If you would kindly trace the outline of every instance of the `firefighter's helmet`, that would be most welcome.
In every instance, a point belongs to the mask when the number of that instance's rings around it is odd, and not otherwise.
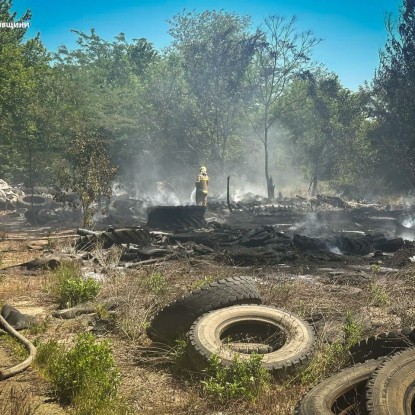
[[[201,166],[203,167],[200,167],[200,173],[202,174],[206,174],[207,172],[207,170],[205,166]]]

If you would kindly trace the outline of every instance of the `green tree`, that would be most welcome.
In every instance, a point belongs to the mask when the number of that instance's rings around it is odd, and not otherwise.
[[[117,168],[112,162],[108,153],[108,132],[102,129],[96,130],[84,130],[77,133],[66,153],[68,162],[67,166],[59,172],[59,179],[60,185],[64,188],[70,189],[79,195],[82,209],[84,217],[83,222],[83,226],[91,226],[94,212],[96,211],[96,205],[100,206],[103,198],[110,199],[112,192],[112,183],[117,172]]]
[[[415,189],[415,103],[414,99],[415,93],[415,0],[403,0],[398,23],[390,14],[386,24],[389,34],[389,38],[381,55],[381,62],[373,83],[374,98],[372,102],[374,113],[375,124],[371,136],[379,154],[379,173],[385,175],[387,180],[396,187],[403,189]]]
[[[59,49],[54,67],[60,110],[62,131],[66,131],[63,136],[68,138],[78,134],[78,131],[104,128],[108,133],[106,147],[114,163],[120,166],[119,176],[128,179],[128,167],[132,165],[146,142],[151,126],[148,121],[150,109],[145,101],[145,86],[153,65],[157,62],[159,58],[151,43],[143,39],[135,40],[131,43],[127,42],[122,32],[112,41],[103,40],[93,29],[87,34],[76,30],[78,48],[70,51],[65,46]]]
[[[209,146],[198,149],[199,153],[198,159],[205,161],[217,161],[222,172],[225,172],[225,163],[231,156],[230,148],[236,144],[235,130],[241,113],[242,103],[245,97],[244,80],[245,73],[255,52],[259,38],[259,34],[248,34],[250,19],[222,11],[205,11],[198,14],[194,12],[184,13],[174,16],[170,22],[171,27],[169,32],[174,39],[173,46],[180,54],[185,79],[198,116],[200,120],[200,134]]]
[[[319,42],[310,31],[298,33],[295,28],[296,18],[292,17],[288,22],[281,16],[271,16],[265,20],[265,27],[262,31],[263,35],[263,40],[260,44],[250,69],[247,73],[247,79],[253,95],[252,106],[249,111],[254,129],[263,145],[265,162],[265,175],[267,187],[268,197],[274,199],[275,186],[269,170],[269,130],[286,109],[280,106],[281,98],[295,77],[309,65],[311,49]]]
[[[306,72],[292,84],[284,99],[290,102],[302,102],[281,118],[282,123],[291,133],[295,148],[296,162],[302,166],[303,172],[309,181],[309,191],[312,196],[317,193],[319,181],[323,180],[330,181],[338,187],[349,185],[358,181],[363,184],[359,178],[365,170],[367,174],[370,164],[371,148],[367,140],[366,135],[368,124],[364,103],[365,96],[359,93],[354,93],[341,86],[336,75],[321,70],[314,73]]]
[[[0,176],[12,181],[21,180],[32,186],[34,181],[41,180],[40,170],[42,165],[46,165],[45,149],[48,145],[48,138],[45,133],[43,119],[43,106],[44,98],[42,93],[41,86],[48,72],[49,55],[38,37],[23,41],[27,29],[21,28],[0,28],[0,134],[2,138],[0,142]],[[28,11],[20,19],[16,19],[16,13],[11,13],[12,1],[5,1],[0,4],[0,22],[29,22],[31,16]]]

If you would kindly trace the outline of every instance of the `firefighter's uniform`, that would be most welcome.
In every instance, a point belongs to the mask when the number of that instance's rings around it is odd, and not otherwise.
[[[196,205],[199,206],[206,206],[207,201],[208,187],[208,181],[209,179],[207,173],[206,167],[202,166],[200,169],[200,173],[197,177],[195,185],[196,185]]]

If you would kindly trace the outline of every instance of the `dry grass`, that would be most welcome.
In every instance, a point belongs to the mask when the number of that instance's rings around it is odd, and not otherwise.
[[[0,413],[3,415],[34,415],[36,411],[40,404],[35,401],[33,394],[29,392],[20,386],[8,384],[4,384],[4,385],[0,391]]]
[[[369,271],[365,275],[352,272],[333,277],[322,272],[298,268],[268,267],[227,267],[205,260],[183,260],[160,263],[131,270],[118,269],[111,265],[119,253],[115,250],[109,254],[102,253],[100,261],[104,266],[106,274],[98,299],[103,302],[109,300],[116,301],[119,305],[117,311],[116,330],[105,335],[110,339],[116,363],[122,373],[120,391],[133,414],[146,415],[210,415],[214,414],[231,415],[243,413],[250,415],[290,415],[298,401],[311,385],[306,383],[299,373],[283,381],[275,380],[256,402],[235,401],[222,406],[204,395],[197,375],[185,370],[180,373],[175,368],[176,350],[153,345],[144,333],[153,313],[179,296],[210,281],[231,276],[249,275],[255,278],[264,303],[295,313],[313,324],[316,330],[316,360],[321,359],[327,346],[342,339],[342,326],[348,311],[352,311],[354,319],[363,325],[362,337],[385,331],[396,330],[406,325],[415,325],[415,264],[408,265],[396,273],[383,274]],[[69,343],[79,332],[90,330],[91,316],[80,316],[73,320],[60,320],[49,317],[51,310],[58,307],[54,298],[44,290],[48,272],[28,273],[17,268],[0,274],[0,303],[20,304],[26,300],[28,305],[41,308],[45,312],[38,315],[41,323],[49,319],[38,333],[26,333],[31,340],[42,341],[49,339],[59,339]],[[27,243],[19,241],[0,240],[0,247],[3,267],[20,263],[38,256],[42,251],[28,251]],[[36,386],[37,375],[32,371],[30,393],[26,393],[26,399],[17,399],[22,406],[18,413],[6,408],[5,389],[1,391],[0,400],[0,412],[7,415],[30,414],[38,396],[42,396],[44,391]],[[326,362],[321,361],[320,376],[324,377],[341,368],[335,364],[327,370],[321,370]],[[68,240],[62,241],[57,240],[54,245],[67,252],[72,250]],[[314,276],[308,278],[302,276],[307,273]],[[325,264],[315,264],[316,268]],[[15,395],[21,393],[15,389]]]

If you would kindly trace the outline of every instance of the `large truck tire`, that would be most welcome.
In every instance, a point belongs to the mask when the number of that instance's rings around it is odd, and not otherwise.
[[[363,413],[359,411],[359,407],[365,407],[365,387],[366,383],[372,374],[383,361],[371,360],[361,364],[357,364],[349,368],[343,370],[319,383],[304,396],[295,409],[295,415],[319,415],[352,414]]]
[[[224,366],[231,365],[237,353],[242,359],[249,359],[250,353],[239,353],[234,350],[232,343],[247,339],[247,344],[252,341],[254,348],[258,344],[269,344],[271,352],[262,354],[262,366],[275,375],[283,374],[307,363],[311,357],[313,350],[315,337],[312,327],[306,322],[290,313],[272,307],[259,305],[236,305],[231,307],[215,310],[205,314],[195,321],[188,334],[189,355],[195,369],[202,370],[213,355],[217,355]]]
[[[413,339],[413,328],[409,328],[396,332],[384,332],[364,339],[350,347],[349,352],[354,363],[361,363],[367,360],[376,359],[382,357],[386,357],[404,349],[414,346]]]
[[[221,279],[206,285],[185,295],[164,307],[157,313],[153,317],[147,330],[147,334],[153,341],[160,342],[171,343],[180,336],[186,334],[194,321],[203,314],[210,311],[238,304],[261,304],[261,298],[257,288],[253,279],[247,276],[240,276]]]
[[[410,415],[415,413],[415,348],[411,348],[400,352],[386,359],[384,363],[375,370],[367,384],[366,400],[368,413],[375,415]]]

